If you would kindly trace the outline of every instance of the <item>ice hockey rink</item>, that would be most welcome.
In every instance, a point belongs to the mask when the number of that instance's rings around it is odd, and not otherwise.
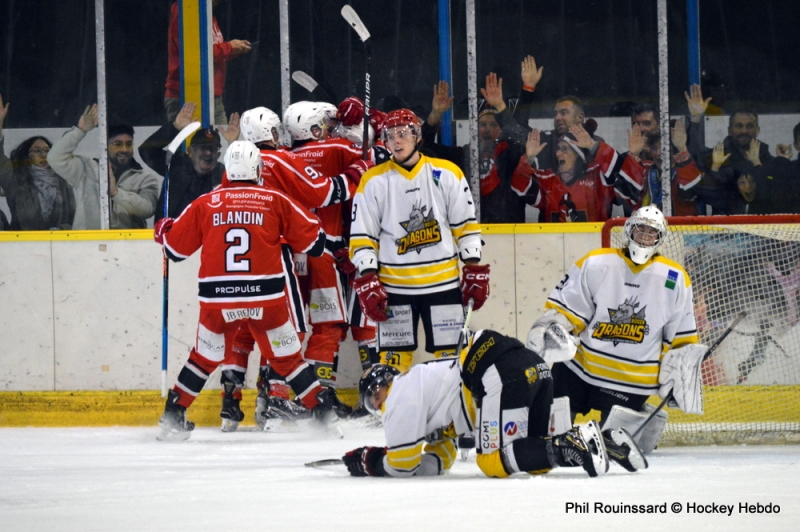
[[[360,445],[382,445],[382,430],[349,422],[341,423],[343,437],[312,431],[262,433],[246,426],[238,433],[225,433],[213,428],[198,428],[187,442],[157,442],[157,427],[78,428],[0,428],[0,531],[78,531],[365,530],[376,531],[413,530],[660,530],[795,531],[800,529],[800,445],[660,448],[650,455],[650,468],[633,475],[613,464],[607,475],[590,480],[581,469],[560,469],[543,476],[518,475],[502,480],[485,478],[476,467],[474,451],[466,461],[458,460],[448,474],[437,478],[351,478],[343,465],[315,468],[303,467],[307,461],[337,457]],[[625,505],[667,511],[662,514],[602,513],[619,511]]]

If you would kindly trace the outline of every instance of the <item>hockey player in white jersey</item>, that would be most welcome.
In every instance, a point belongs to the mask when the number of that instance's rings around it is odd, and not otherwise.
[[[667,234],[667,221],[655,206],[645,206],[634,212],[624,225],[626,243],[622,249],[605,248],[592,251],[574,264],[546,301],[547,312],[535,322],[528,336],[526,346],[535,350],[543,343],[543,333],[551,323],[558,323],[576,336],[577,351],[573,359],[553,359],[554,398],[568,397],[571,417],[597,409],[601,414],[601,422],[612,461],[614,456],[612,439],[619,438],[618,429],[623,427],[633,434],[647,417],[645,401],[656,392],[663,398],[672,393],[681,409],[688,413],[702,413],[699,368],[706,347],[699,345],[693,309],[691,281],[683,267],[657,253]],[[666,414],[662,411],[644,427],[637,441],[646,454],[654,449],[666,422]]]
[[[411,366],[413,352],[417,347],[417,326],[421,317],[426,337],[426,351],[437,356],[453,355],[465,314],[463,308],[471,298],[477,311],[489,295],[489,265],[479,265],[482,245],[471,194],[463,173],[456,165],[444,160],[426,157],[419,152],[421,140],[421,124],[418,117],[407,108],[390,112],[386,117],[383,133],[387,148],[392,152],[392,159],[365,173],[353,199],[350,256],[359,272],[354,284],[363,313],[378,324],[378,346],[382,360],[404,371]],[[464,262],[462,282],[459,289],[459,259]]]
[[[556,467],[582,467],[592,477],[604,474],[608,468],[607,454],[596,421],[580,427],[566,427],[566,433],[554,436],[548,435],[552,398],[552,381],[550,369],[543,359],[516,340],[491,330],[475,332],[459,359],[441,359],[421,364],[402,374],[390,366],[377,365],[363,375],[359,384],[360,398],[370,411],[381,417],[386,437],[386,447],[359,447],[342,458],[352,476],[384,476],[401,477],[439,475],[450,469],[456,459],[455,436],[474,432],[477,442],[477,465],[486,476],[501,478],[520,472],[539,474]]]

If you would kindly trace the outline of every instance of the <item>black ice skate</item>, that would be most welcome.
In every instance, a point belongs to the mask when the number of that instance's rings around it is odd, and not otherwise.
[[[569,467],[582,467],[592,478],[605,473],[608,469],[608,455],[598,425],[594,420],[584,425],[574,427],[565,433],[554,437],[547,442],[547,450],[550,461],[554,466]]]
[[[168,394],[164,412],[159,421],[159,426],[161,430],[157,438],[160,441],[184,441],[188,439],[195,426],[193,422],[186,420],[186,408],[177,404],[179,397],[178,393],[171,389]]]
[[[618,464],[630,472],[635,472],[641,469],[647,469],[648,463],[644,455],[627,430],[623,428],[617,429],[607,429],[602,432],[604,443],[606,447],[609,459]]]
[[[237,430],[240,423],[245,417],[240,407],[240,400],[234,397],[234,393],[237,389],[241,391],[241,385],[235,375],[231,371],[226,371],[223,375],[222,383],[223,389],[222,407],[220,413],[220,417],[222,421],[221,431],[226,432],[233,432]]]

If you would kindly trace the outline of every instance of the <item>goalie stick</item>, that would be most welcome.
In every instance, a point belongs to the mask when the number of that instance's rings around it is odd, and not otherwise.
[[[162,397],[167,397],[168,344],[169,340],[168,331],[169,287],[169,260],[167,256],[166,251],[162,246],[162,343],[161,385]],[[190,136],[201,127],[201,122],[192,122],[181,130],[168,146],[164,148],[171,156],[175,154],[180,145]],[[169,168],[171,163],[171,159],[167,163],[167,169],[165,173],[163,186],[164,194],[163,217],[168,217],[169,197]]]
[[[747,311],[741,311],[734,320],[717,340],[712,345],[703,357],[701,364],[712,355],[712,354],[724,340],[733,330],[747,315]],[[673,397],[672,392],[670,392],[663,400],[650,414],[631,436],[636,439],[646,425],[660,412]]]
[[[350,5],[346,4],[341,10],[341,14],[346,21],[357,33],[364,46],[366,57],[364,107],[362,149],[362,160],[368,160],[369,155],[369,121],[370,99],[370,67],[371,47],[370,34],[358,15]]]

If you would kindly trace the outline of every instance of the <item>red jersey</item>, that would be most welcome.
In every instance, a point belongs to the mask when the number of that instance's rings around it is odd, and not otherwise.
[[[180,77],[180,60],[178,8],[177,1],[171,5],[170,22],[168,32],[168,74],[165,86],[165,98],[179,98],[181,86]],[[222,96],[225,82],[226,70],[226,63],[232,56],[232,45],[225,41],[219,26],[215,17],[212,17],[212,24],[214,83],[214,97]]]
[[[608,174],[617,161],[617,152],[605,143],[600,143],[594,161],[588,165],[582,176],[577,176],[569,183],[565,183],[559,175],[550,170],[536,170],[529,164],[525,155],[521,157],[512,177],[512,189],[521,196],[532,196],[536,194],[534,206],[543,211],[543,220],[547,222],[595,222],[604,221],[609,218],[615,194],[613,183],[609,183]]]
[[[671,173],[672,216],[693,216],[697,214],[697,208],[694,201],[682,199],[678,194],[678,190],[687,191],[699,184],[703,175],[692,158],[687,152],[673,156],[673,165]],[[637,160],[629,155],[625,160],[620,170],[620,175],[633,185],[630,196],[634,199],[631,206],[635,209],[650,203],[650,194],[648,184],[648,174],[655,163],[648,160]],[[660,181],[660,171],[657,166],[658,177]]]
[[[297,251],[314,256],[320,256],[324,249],[325,235],[317,219],[283,193],[257,186],[235,184],[228,187],[218,188],[194,200],[174,222],[170,231],[165,235],[164,246],[169,258],[177,261],[184,260],[202,247],[199,276],[199,298],[201,308],[252,308],[285,304],[284,287],[285,283],[281,251],[282,238]]]

